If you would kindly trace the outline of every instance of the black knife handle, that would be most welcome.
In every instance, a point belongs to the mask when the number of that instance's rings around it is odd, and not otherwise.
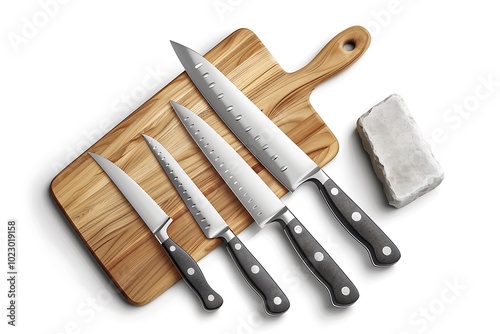
[[[175,243],[172,239],[168,238],[162,244],[175,266],[178,270],[182,277],[188,285],[197,295],[201,301],[204,308],[208,311],[212,311],[217,309],[222,305],[223,301],[222,297],[210,287],[201,270],[197,263],[185,250]]]
[[[300,257],[308,268],[327,289],[330,295],[332,304],[338,307],[346,307],[354,303],[359,297],[359,293],[356,287],[333,259],[319,243],[299,221],[289,211],[276,220],[282,225],[286,234]]]
[[[236,235],[230,241],[226,243],[226,247],[232,258],[238,267],[241,273],[249,284],[263,300],[266,312],[270,315],[279,315],[287,311],[290,307],[290,303],[287,297],[264,268],[239,239]]]
[[[376,266],[389,266],[394,264],[400,259],[401,255],[399,250],[396,246],[389,238],[354,201],[349,198],[335,182],[329,178],[323,183],[314,180],[320,191],[333,213],[346,230],[368,250],[372,263]]]

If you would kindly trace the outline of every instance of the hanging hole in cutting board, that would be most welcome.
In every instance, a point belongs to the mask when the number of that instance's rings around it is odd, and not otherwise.
[[[343,46],[344,50],[347,51],[352,51],[355,47],[355,43],[352,41],[347,41]]]

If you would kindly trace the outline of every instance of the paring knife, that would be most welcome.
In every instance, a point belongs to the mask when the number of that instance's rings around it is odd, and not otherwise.
[[[199,117],[191,111],[177,103],[171,101],[172,106],[183,124],[193,139],[216,170],[259,226],[263,227],[272,222],[279,222],[297,253],[308,268],[328,290],[332,304],[338,307],[346,307],[355,302],[359,296],[358,290],[337,264],[326,251],[264,182],[229,144],[213,129]]]
[[[397,262],[401,255],[397,247],[387,236],[351,198],[347,196],[335,182],[249,99],[226,77],[213,65],[198,53],[180,44],[170,41],[178,57],[192,81],[207,101],[229,128],[270,173],[290,191],[294,191],[298,186],[307,181],[312,181],[316,184],[334,215],[347,231],[367,249],[372,263],[376,266],[388,266]],[[340,41],[334,50],[339,53],[350,52],[344,50],[344,46]],[[344,57],[339,57],[339,63],[343,61]],[[338,66],[339,70],[346,66]]]
[[[100,166],[121,192],[153,233],[161,244],[186,283],[194,291],[201,301],[204,308],[208,311],[212,311],[218,309],[223,303],[222,297],[211,288],[196,261],[182,248],[169,238],[167,232],[167,228],[173,221],[143,189],[121,169],[113,163],[105,158],[97,154],[89,152],[92,157]]]
[[[164,147],[156,140],[148,136],[143,134],[144,138],[174,187],[179,194],[192,215],[207,238],[219,238],[224,241],[226,248],[243,276],[250,285],[264,301],[265,311],[270,315],[278,315],[283,313],[289,309],[290,305],[289,300],[265,269],[233,232],[224,220],[178,163]]]

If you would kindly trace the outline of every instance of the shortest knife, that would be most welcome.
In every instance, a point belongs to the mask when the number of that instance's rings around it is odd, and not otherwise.
[[[212,311],[217,309],[222,305],[223,301],[222,297],[213,290],[209,285],[196,261],[182,248],[169,238],[167,232],[167,228],[173,221],[143,189],[122,170],[110,161],[103,157],[94,153],[88,152],[92,157],[100,166],[122,193],[134,208],[162,245],[166,252],[181,275],[190,288],[195,292],[201,301],[204,308],[208,311]]]
[[[239,239],[212,205],[177,162],[163,146],[156,140],[148,136],[143,134],[144,139],[155,156],[197,223],[207,238],[219,238],[223,240],[230,255],[241,273],[248,283],[262,299],[264,303],[266,313],[270,315],[280,315],[289,309],[290,305],[289,300],[265,269]]]

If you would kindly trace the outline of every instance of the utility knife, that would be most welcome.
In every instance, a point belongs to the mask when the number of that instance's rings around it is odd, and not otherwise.
[[[143,134],[143,136],[151,150],[195,220],[207,238],[221,238],[225,244],[227,250],[243,276],[249,284],[262,299],[264,303],[266,313],[270,315],[278,315],[283,313],[289,309],[290,305],[289,300],[273,279],[259,262],[247,248],[244,244],[233,232],[225,221],[169,152],[156,140],[148,136]]]

